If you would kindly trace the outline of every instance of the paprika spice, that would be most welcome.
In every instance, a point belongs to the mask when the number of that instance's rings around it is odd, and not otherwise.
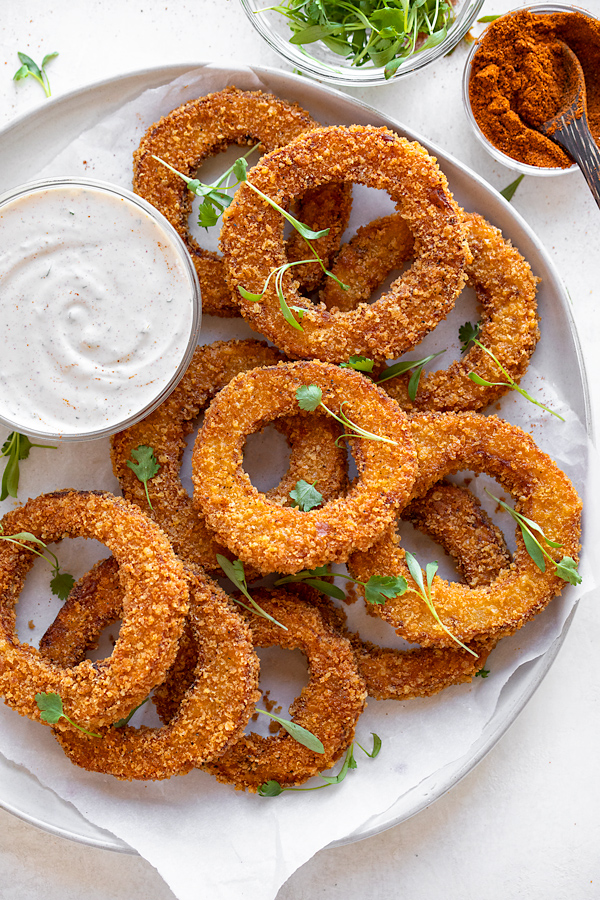
[[[588,123],[595,141],[600,144],[600,21],[582,11],[538,13],[521,10],[501,17],[489,26],[480,39],[472,59],[469,80],[469,100],[473,115],[486,139],[499,150],[519,162],[538,167],[568,168],[574,163],[564,150],[536,129],[559,112],[568,77],[560,41],[566,43],[578,57],[583,69],[586,87]]]

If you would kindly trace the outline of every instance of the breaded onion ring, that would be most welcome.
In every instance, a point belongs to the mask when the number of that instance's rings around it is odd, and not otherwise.
[[[510,376],[518,383],[525,372],[539,337],[536,296],[537,279],[522,256],[501,233],[478,214],[465,214],[467,237],[473,260],[466,268],[469,285],[474,288],[482,310],[478,340],[495,355]],[[321,295],[327,306],[351,309],[361,300],[367,299],[375,288],[394,270],[402,267],[412,254],[412,238],[401,218],[397,214],[377,220],[362,228],[352,240],[342,248],[331,271],[351,287],[345,293],[333,279],[327,279]],[[485,386],[474,383],[468,376],[472,370],[491,383],[503,382],[506,378],[493,359],[481,348],[472,343],[466,354],[446,369],[422,374],[415,400],[411,400],[408,391],[411,372],[383,382],[382,386],[406,411],[446,411],[481,410],[511,390],[508,385]]]
[[[198,563],[210,570],[219,570],[216,553],[226,553],[199,510],[195,509],[181,482],[179,473],[187,436],[193,429],[195,419],[211,400],[234,376],[257,367],[273,365],[281,360],[281,354],[258,340],[220,342],[197,347],[186,374],[166,401],[147,418],[112,438],[111,451],[114,472],[121,485],[124,495],[157,520],[172,542],[175,550],[182,558]],[[335,445],[340,427],[326,415],[301,414],[278,422],[292,449],[288,471],[278,486],[264,495],[272,502],[281,505],[291,503],[289,493],[300,479],[315,485],[325,499],[338,496],[347,486],[346,452]],[[153,509],[149,507],[144,486],[127,464],[133,450],[141,445],[151,446],[162,469],[148,483],[148,491]]]
[[[182,567],[163,532],[134,505],[121,498],[102,492],[65,490],[41,496],[8,513],[2,520],[3,534],[7,536],[24,531],[32,533],[47,544],[68,536],[94,538],[109,546],[119,562],[123,590],[123,625],[111,657],[96,666],[86,659],[73,669],[65,669],[45,659],[36,648],[19,642],[16,636],[14,606],[35,558],[31,550],[0,540],[0,691],[8,705],[32,719],[41,719],[34,695],[39,692],[54,692],[60,695],[65,710],[79,725],[108,725],[123,717],[146,697],[152,688],[161,682],[174,659],[188,606],[188,590]]]
[[[458,571],[469,586],[474,587],[491,584],[502,569],[509,565],[511,558],[502,533],[489,518],[474,495],[469,490],[447,482],[438,482],[423,498],[413,501],[401,514],[402,518],[436,541],[455,560]],[[432,695],[450,686],[470,681],[484,665],[496,642],[493,638],[471,642],[469,646],[476,656],[458,647],[422,647],[405,650],[380,647],[369,641],[362,640],[357,633],[347,634],[355,651],[360,672],[366,682],[368,695],[375,698],[404,700]]]
[[[189,660],[190,682],[170,720],[161,728],[121,726],[101,729],[102,739],[90,737],[68,726],[54,728],[54,734],[71,762],[87,770],[105,773],[124,780],[158,780],[185,773],[220,754],[241,736],[259,697],[258,684],[259,661],[253,650],[249,629],[222,590],[196,567],[185,566],[190,592],[190,608],[186,626],[187,641],[193,640],[194,658]],[[62,665],[73,665],[79,662],[88,645],[96,640],[104,623],[120,618],[123,608],[123,596],[116,559],[110,558],[103,561],[80,580],[42,640],[43,653]],[[172,677],[177,661],[166,677]]]
[[[407,419],[394,401],[359,373],[324,363],[304,361],[260,369],[239,375],[213,399],[195,443],[192,461],[195,504],[200,505],[209,524],[233,552],[260,572],[292,573],[334,561],[345,561],[353,548],[367,549],[394,517],[396,508],[405,503],[412,488],[415,471],[414,453]],[[242,450],[247,436],[277,417],[292,415],[299,410],[296,392],[301,386],[317,385],[322,392],[322,402],[337,415],[341,409],[351,421],[372,434],[394,441],[390,443],[359,437],[350,437],[359,475],[347,494],[307,512],[292,508],[281,508],[258,493],[242,469]]]
[[[204,250],[190,234],[188,224],[193,199],[183,180],[151,157],[158,156],[186,176],[193,178],[202,161],[225,150],[231,144],[251,145],[260,142],[267,152],[318,126],[308,113],[299,106],[260,91],[248,92],[229,87],[223,90],[189,102],[171,112],[149,128],[134,155],[133,189],[164,215],[182,237],[191,255],[199,278],[204,314],[238,316],[239,312],[225,279],[222,259],[215,252]],[[328,227],[330,233],[316,242],[319,254],[328,261],[337,248],[350,214],[351,193],[342,185],[331,185],[324,190],[312,192],[302,199],[298,212],[299,218],[317,230]],[[307,247],[297,234],[290,239],[289,259],[307,259]],[[311,288],[316,274],[322,274],[319,265],[304,268]]]
[[[244,736],[216,760],[202,767],[222,782],[235,784],[236,788],[254,791],[272,778],[285,787],[298,785],[331,766],[339,759],[352,742],[357,719],[364,708],[366,696],[364,683],[357,670],[354,655],[348,642],[322,616],[317,606],[300,597],[282,590],[272,591],[254,590],[254,596],[263,609],[287,627],[285,631],[263,618],[252,615],[247,616],[255,647],[279,646],[290,650],[299,649],[307,656],[309,668],[309,682],[289,708],[291,719],[311,732],[322,741],[325,752],[320,754],[307,749],[282,729],[275,736],[263,737],[255,733]]]
[[[461,213],[449,192],[446,179],[425,149],[385,129],[366,126],[334,126],[307,133],[287,146],[268,154],[249,172],[248,181],[284,208],[309,187],[340,181],[357,182],[388,191],[416,238],[416,259],[412,266],[377,302],[346,313],[332,312],[320,305],[316,306],[300,295],[291,269],[283,275],[283,290],[288,306],[302,308],[301,331],[295,329],[283,318],[273,277],[260,303],[238,297],[242,313],[256,330],[268,337],[291,357],[341,362],[358,353],[380,359],[397,356],[420,341],[449,311],[464,284],[464,265],[469,258]],[[283,240],[284,218],[246,184],[242,184],[224,215],[220,241],[232,290],[241,287],[252,294],[260,294],[270,273],[286,262]]]
[[[578,558],[580,530],[581,502],[571,482],[552,460],[536,446],[531,437],[517,427],[493,416],[486,417],[472,413],[427,413],[410,418],[418,457],[418,473],[413,492],[414,497],[422,496],[441,476],[461,470],[487,473],[515,498],[515,510],[538,524],[549,540],[560,543],[560,550],[548,550],[553,554]],[[518,527],[516,533],[517,548],[510,566],[503,569],[491,585],[472,588],[433,577],[432,598],[435,609],[452,634],[464,642],[490,637],[499,637],[518,628],[540,611],[566,585],[550,563],[542,573],[527,552]],[[406,593],[377,607],[374,612],[394,626],[398,634],[410,641],[426,646],[452,646],[452,639],[440,627],[414,586],[393,525],[368,552],[357,552],[350,559],[349,568],[358,580],[365,581],[373,574],[403,575],[410,586]]]

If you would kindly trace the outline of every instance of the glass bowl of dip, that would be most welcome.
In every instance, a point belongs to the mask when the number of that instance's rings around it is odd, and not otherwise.
[[[192,260],[176,231],[156,209],[133,193],[110,184],[81,178],[56,178],[23,184],[0,196],[0,288],[4,337],[0,365],[0,424],[31,437],[68,441],[88,440],[110,435],[139,421],[164,401],[184,374],[196,346],[201,320],[200,288]]]
[[[369,58],[363,66],[352,65],[350,60],[328,48],[322,41],[300,44],[289,43],[293,34],[287,16],[270,8],[263,0],[240,0],[242,6],[252,24],[268,45],[292,66],[304,74],[323,81],[327,84],[365,86],[387,83],[384,65],[375,65]],[[451,4],[448,0],[451,11],[451,17],[444,38],[430,47],[424,40],[418,40],[417,49],[403,60],[395,71],[390,80],[409,74],[441,58],[456,46],[469,30],[485,0],[457,0]],[[404,15],[401,9],[391,10],[392,14]],[[419,49],[419,44],[424,44],[424,49]],[[409,6],[413,5],[414,0],[409,0]]]
[[[572,6],[550,3],[543,3],[512,10],[490,24],[471,48],[465,66],[462,85],[463,103],[466,114],[476,137],[482,145],[493,158],[507,167],[526,175],[545,176],[556,176],[575,171],[579,168],[574,162],[568,166],[550,166],[532,165],[513,157],[495,145],[482,128],[474,113],[471,103],[470,86],[477,62],[477,54],[486,44],[490,45],[494,27],[512,17],[526,13],[537,15],[564,14],[577,13],[595,21],[595,16],[583,9]],[[561,33],[556,36],[568,43],[568,36]],[[546,142],[550,139],[540,135],[540,139]],[[533,134],[540,134],[534,129],[530,129]]]

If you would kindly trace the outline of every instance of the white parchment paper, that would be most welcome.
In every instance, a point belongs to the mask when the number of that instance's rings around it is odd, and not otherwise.
[[[91,822],[117,835],[155,866],[179,900],[210,897],[220,900],[271,900],[288,877],[318,850],[366,826],[427,778],[467,754],[485,732],[504,685],[527,662],[542,655],[555,643],[578,597],[596,586],[584,553],[582,589],[566,588],[547,610],[510,639],[501,642],[488,661],[491,677],[446,690],[441,696],[403,703],[371,701],[358,726],[357,741],[369,748],[373,731],[383,738],[383,750],[374,762],[355,751],[359,766],[341,785],[310,793],[286,793],[273,800],[236,792],[198,771],[160,783],[122,783],[110,777],[79,771],[65,757],[49,731],[0,706],[0,752],[8,759],[25,766],[38,780],[74,806]],[[39,176],[84,175],[131,186],[131,155],[148,126],[180,103],[226,85],[230,79],[208,67],[189,74],[170,85],[147,92],[82,135],[39,172],[26,172],[27,181]],[[539,444],[564,468],[585,496],[597,495],[598,468],[583,425],[572,413],[560,385],[532,366],[522,384],[565,416],[565,425],[513,394],[503,400],[500,414],[531,432]],[[20,499],[62,487],[120,490],[110,468],[108,440],[65,445],[53,451],[34,450],[22,468]],[[21,638],[29,632],[32,643],[37,641],[55,614],[56,605],[47,599],[48,572],[37,563],[20,604],[19,625]],[[91,542],[65,541],[60,550],[63,567],[79,577],[103,551]],[[251,332],[242,321],[205,319],[201,341],[250,336]],[[364,622],[357,604],[349,608],[350,619],[370,631],[364,635],[393,646],[395,637],[383,622]],[[379,213],[378,201],[365,195],[350,227]],[[598,537],[598,525],[586,519],[586,546]],[[261,88],[261,80],[247,71],[242,86]],[[446,339],[442,330],[429,340],[437,349]],[[0,505],[0,513],[14,505],[9,499]]]

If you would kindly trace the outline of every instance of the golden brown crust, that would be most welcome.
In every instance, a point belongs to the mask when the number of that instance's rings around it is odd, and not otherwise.
[[[26,575],[35,557],[31,552],[6,541],[0,541],[0,690],[7,704],[22,714],[36,720],[41,719],[34,695],[39,692],[54,692],[60,695],[66,712],[82,726],[110,724],[122,717],[145,698],[153,687],[161,682],[174,659],[188,605],[188,591],[182,567],[163,532],[135,506],[122,498],[103,492],[65,490],[40,496],[6,515],[2,521],[5,536],[28,530],[47,544],[68,536],[94,538],[107,545],[119,561],[121,582],[124,589],[124,615],[120,634],[111,657],[96,665],[86,659],[73,669],[66,669],[45,659],[37,649],[18,641],[15,630],[15,606]]]
[[[197,568],[186,566],[186,577],[190,590],[190,608],[186,626],[193,641],[194,656],[185,660],[189,670],[189,681],[167,723],[161,728],[123,726],[100,728],[101,737],[90,737],[68,726],[54,728],[55,736],[73,763],[90,771],[102,772],[124,780],[157,780],[184,773],[221,753],[241,736],[258,698],[258,659],[253,650],[249,629],[221,589]],[[123,608],[123,593],[118,576],[117,561],[110,557],[90,571],[76,586],[43,639],[44,653],[51,658],[73,666],[80,661],[87,645],[96,641],[104,621],[119,619]],[[166,678],[178,670],[179,655]]]
[[[559,559],[564,555],[577,560],[580,546],[581,501],[568,478],[524,431],[493,416],[486,417],[472,413],[426,413],[410,418],[418,457],[418,473],[412,496],[422,496],[441,476],[462,470],[487,473],[515,498],[515,509],[537,523],[548,538],[561,544],[560,550],[549,551]],[[541,610],[566,584],[555,573],[554,566],[547,564],[545,572],[540,571],[527,552],[518,527],[516,533],[517,548],[510,566],[502,570],[490,586],[472,588],[435,577],[432,586],[432,601],[441,619],[455,636],[465,643],[483,637],[499,637],[519,627]],[[452,646],[452,640],[440,627],[415,589],[393,525],[368,552],[356,552],[348,563],[353,575],[365,582],[371,575],[384,573],[405,576],[410,589],[403,595],[375,608],[374,612],[394,626],[400,635],[421,645]]]
[[[324,619],[316,605],[282,590],[272,591],[262,589],[254,592],[254,597],[263,609],[286,627],[287,631],[258,616],[249,615],[248,620],[256,647],[278,646],[288,649],[300,649],[307,657],[309,668],[309,682],[289,708],[290,718],[321,740],[325,752],[321,754],[307,749],[282,729],[274,736],[264,737],[254,733],[244,736],[217,760],[202,767],[222,782],[235,784],[237,789],[255,791],[268,780],[276,780],[284,787],[298,785],[331,766],[341,757],[352,741],[357,720],[365,705],[366,695],[364,683],[357,670],[355,658],[349,643]]]
[[[190,234],[188,223],[193,198],[183,180],[156,161],[153,156],[159,157],[188,177],[195,177],[196,170],[205,159],[225,150],[230,144],[251,145],[258,143],[267,151],[280,147],[301,134],[317,127],[317,123],[301,107],[260,91],[247,92],[230,87],[191,101],[172,111],[150,127],[134,154],[133,190],[161,211],[181,236],[191,255],[199,278],[204,314],[237,317],[239,311],[226,282],[222,260],[217,253],[203,249]],[[347,189],[337,185],[329,189],[320,203],[318,194],[307,197],[305,205],[299,212],[301,220],[305,216],[321,228],[331,225],[333,231],[318,244],[322,257],[329,259],[338,246],[350,212],[351,197]],[[290,248],[291,258],[302,259],[300,245],[295,237]],[[308,273],[310,278],[314,278],[313,266]]]
[[[200,505],[209,524],[235,554],[261,572],[291,573],[334,561],[345,561],[353,548],[370,546],[394,516],[397,508],[405,503],[414,479],[414,452],[409,436],[411,430],[405,417],[395,402],[359,373],[315,361],[282,364],[245,373],[234,379],[212,402],[197,438],[193,454],[194,504]],[[331,500],[321,507],[304,512],[299,509],[281,508],[259,494],[242,470],[242,451],[246,436],[275,418],[294,414],[299,409],[296,391],[312,383],[322,389],[322,403],[338,415],[341,407],[350,420],[371,433],[392,440],[394,444],[362,438],[350,438],[359,475],[346,496]]]
[[[357,182],[388,191],[416,238],[416,258],[412,267],[377,302],[346,313],[333,312],[302,297],[290,271],[283,276],[283,289],[289,307],[302,307],[302,332],[295,329],[282,318],[277,292],[272,278],[261,303],[238,298],[242,312],[252,325],[292,357],[342,362],[359,353],[379,359],[394,357],[415,345],[449,312],[464,283],[464,266],[469,257],[461,212],[449,192],[447,182],[434,161],[421,146],[401,138],[388,129],[365,126],[334,126],[313,131],[264,157],[249,173],[249,182],[284,207],[309,187],[340,181]],[[221,243],[232,291],[241,286],[254,295],[261,293],[269,273],[286,262],[283,242],[283,217],[245,184],[241,185],[223,218]]]
[[[257,340],[219,342],[197,347],[190,365],[179,385],[166,401],[148,417],[130,428],[113,436],[111,443],[113,470],[121,485],[124,495],[157,521],[171,540],[176,551],[181,557],[213,571],[220,571],[215,553],[227,554],[182,485],[179,473],[187,435],[193,430],[195,420],[214,396],[238,374],[259,367],[272,365],[283,359],[278,351]],[[289,492],[300,478],[314,484],[326,499],[340,495],[347,485],[346,452],[334,444],[340,429],[329,417],[302,414],[276,423],[286,436],[292,449],[288,471],[280,484],[265,495],[271,502],[283,505],[291,503]],[[144,486],[127,464],[133,450],[141,445],[151,446],[162,469],[147,484],[153,511],[149,507]]]

